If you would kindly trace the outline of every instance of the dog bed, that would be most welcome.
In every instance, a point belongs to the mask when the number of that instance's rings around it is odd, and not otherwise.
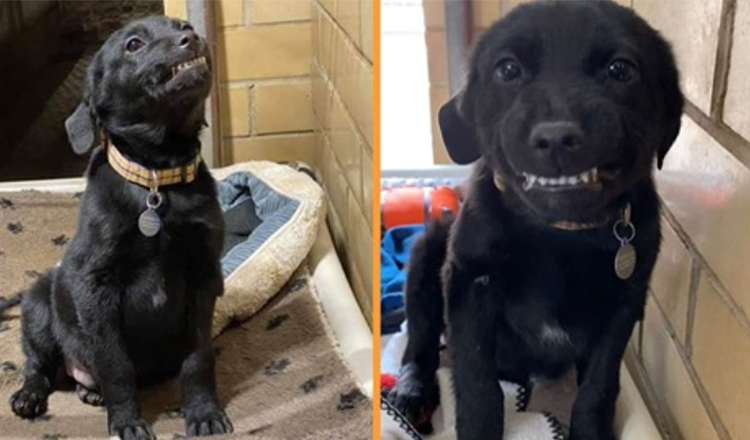
[[[307,175],[288,166],[267,162],[247,162],[214,171],[220,205],[224,213],[227,231],[222,259],[222,269],[225,281],[225,293],[217,302],[213,327],[215,336],[233,321],[245,319],[257,312],[289,279],[311,249],[325,214],[324,194],[320,186]],[[0,288],[3,295],[10,295],[14,289],[25,288],[28,274],[9,272]],[[28,240],[28,234],[22,235],[23,223],[8,221],[4,226],[11,234],[8,239],[11,244],[15,234],[20,246]],[[14,208],[13,201],[3,197],[4,213],[10,216]],[[72,233],[57,238],[61,246],[65,245]],[[0,243],[0,254],[4,251]]]
[[[324,192],[308,175],[289,166],[266,162],[248,162],[213,171],[218,181],[218,197],[225,216],[227,232],[224,243],[234,245],[226,247],[221,261],[225,280],[225,294],[217,301],[213,327],[215,335],[234,320],[246,319],[256,312],[284,285],[312,248],[320,225],[325,217]],[[239,209],[240,215],[230,216]],[[234,242],[228,238],[234,232]]]
[[[253,206],[251,215],[239,216],[239,223],[227,227],[240,232],[229,240],[234,243],[222,259],[227,288],[214,324],[225,331],[216,338],[217,376],[220,398],[235,426],[235,434],[226,438],[289,439],[363,439],[372,437],[371,403],[363,386],[362,372],[351,367],[363,344],[342,340],[336,324],[326,318],[326,297],[337,296],[337,304],[346,302],[345,289],[338,283],[333,293],[329,284],[318,282],[318,273],[330,273],[330,250],[320,251],[324,212],[321,189],[307,176],[286,166],[261,162],[243,164],[216,171],[221,202],[227,219],[238,208]],[[71,192],[59,194],[32,191],[2,192],[24,188],[80,190],[80,178],[65,183],[33,182],[0,185],[0,264],[3,274],[0,284],[0,295],[6,296],[30,284],[43,270],[55,264],[76,227],[78,198]],[[4,421],[0,438],[100,438],[106,436],[106,417],[103,411],[80,403],[73,392],[56,392],[51,396],[49,413],[34,424],[14,417],[5,402],[20,384],[23,358],[20,351],[18,311],[16,307],[4,315],[0,327],[0,417]],[[179,415],[179,387],[176,379],[151,389],[139,391],[145,415],[161,438],[179,438],[185,427]],[[350,328],[350,333],[362,333],[360,328]],[[360,315],[347,320],[363,321]],[[308,262],[315,275],[309,276]]]
[[[381,413],[384,427],[383,440],[455,440],[455,404],[449,357],[443,352],[442,367],[437,371],[436,376],[440,391],[440,403],[430,421],[425,421],[432,435],[421,435],[385,398],[381,402]],[[507,382],[500,382],[505,398],[505,439],[510,440],[562,440],[566,439],[565,428],[556,415],[539,408],[530,408],[529,404],[532,397],[531,389],[520,385]],[[381,377],[397,377],[401,366],[401,361],[408,339],[405,323],[399,332],[383,338],[384,347],[381,356]],[[384,393],[387,393],[387,388],[384,384]]]

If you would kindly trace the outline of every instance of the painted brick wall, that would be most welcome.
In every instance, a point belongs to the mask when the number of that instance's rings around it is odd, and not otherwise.
[[[664,206],[662,222],[664,241],[653,279],[645,320],[635,331],[626,360],[665,438],[691,440],[733,440],[750,439],[750,296],[750,119],[750,107],[747,102],[750,82],[750,0],[618,0],[622,4],[632,7],[664,35],[673,45],[682,77],[681,82],[688,101],[682,131],[666,160],[663,169],[655,174]],[[441,0],[425,0],[433,112],[447,98],[444,32]],[[474,9],[488,11],[475,19],[476,35],[491,21],[522,1],[514,0],[473,1]],[[436,159],[444,158],[440,141],[436,136]]]
[[[313,121],[315,129],[316,164],[321,172],[329,198],[328,222],[338,252],[360,305],[369,320],[372,309],[372,248],[373,244],[372,221],[373,112],[373,66],[372,59],[373,13],[372,0],[314,0],[312,11],[312,41]]]
[[[217,0],[216,5],[218,74],[220,78],[221,145],[224,164],[250,160],[302,160],[312,164],[315,160],[310,73],[311,47],[311,0]]]
[[[688,101],[681,134],[667,157],[663,170],[656,173],[659,190],[665,206],[663,220],[664,243],[652,284],[652,292],[645,321],[633,339],[631,366],[640,373],[639,383],[650,399],[651,407],[666,434],[673,438],[691,440],[737,440],[750,438],[750,420],[747,416],[750,404],[750,272],[748,264],[750,260],[750,142],[750,113],[746,98],[750,85],[747,69],[750,65],[750,2],[743,0],[706,1],[696,0],[669,1],[633,0],[630,4],[673,44],[682,77],[682,87]]]
[[[247,160],[302,160],[316,166],[328,195],[328,222],[338,253],[361,308],[369,320],[372,309],[372,254],[373,80],[372,45],[373,27],[373,6],[371,0],[216,0],[216,17],[218,32],[218,70],[221,85],[220,96],[222,145],[225,164]],[[166,0],[165,7],[169,15],[184,16],[185,0]]]

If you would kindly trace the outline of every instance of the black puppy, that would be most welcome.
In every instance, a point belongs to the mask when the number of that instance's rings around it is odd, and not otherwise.
[[[223,222],[216,196],[215,182],[200,159],[198,135],[204,125],[204,104],[211,87],[211,60],[206,43],[187,22],[160,17],[152,17],[132,23],[112,35],[93,60],[86,77],[83,101],[65,124],[74,150],[81,155],[103,142],[93,153],[87,173],[87,187],[81,199],[79,226],[59,267],[53,269],[24,295],[22,306],[23,347],[27,357],[24,386],[10,398],[14,413],[28,419],[44,414],[57,372],[64,368],[78,383],[78,395],[87,403],[107,405],[109,434],[124,439],[154,439],[154,434],[142,417],[135,386],[180,373],[183,407],[188,435],[206,435],[232,432],[232,426],[217,400],[211,332],[212,315],[217,297],[223,293],[223,280],[220,268]]]
[[[439,397],[434,376],[438,363],[438,341],[444,327],[443,302],[452,358],[459,440],[500,439],[504,430],[503,397],[498,378],[526,384],[533,376],[554,376],[577,366],[579,390],[572,412],[570,440],[613,440],[613,422],[621,359],[635,323],[642,318],[649,281],[660,245],[659,204],[651,174],[655,157],[659,166],[678,133],[683,102],[671,49],[656,32],[630,10],[606,1],[533,2],[515,9],[485,34],[475,49],[465,91],[442,108],[439,117],[443,137],[453,159],[461,164],[477,160],[467,199],[456,221],[432,225],[414,249],[407,276],[408,329],[410,338],[404,357],[402,375],[388,398],[412,420],[423,418]]]

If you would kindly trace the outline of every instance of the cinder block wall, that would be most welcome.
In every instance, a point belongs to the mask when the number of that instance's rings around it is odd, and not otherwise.
[[[219,46],[219,72],[222,84],[220,100],[224,159],[226,163],[248,160],[303,160],[317,167],[328,195],[328,223],[339,255],[359,303],[368,319],[372,310],[372,143],[373,131],[372,110],[373,94],[372,47],[372,2],[368,0],[220,0],[218,4]]]
[[[634,337],[632,364],[641,373],[639,382],[649,393],[652,406],[665,431],[675,438],[702,440],[750,439],[750,331],[750,221],[750,107],[746,104],[750,84],[750,2],[743,0],[706,1],[696,0],[671,1],[633,0],[631,5],[672,43],[682,76],[682,87],[688,101],[680,136],[668,156],[663,170],[655,174],[663,202],[663,248],[653,280],[646,320]]]
[[[328,196],[328,225],[350,283],[366,318],[371,319],[372,303],[372,261],[373,73],[373,0],[217,0],[218,70],[221,85],[220,104],[223,157],[226,164],[247,160],[302,160],[316,166]],[[165,0],[166,15],[186,16],[185,0]]]
[[[250,160],[303,160],[309,163],[315,162],[310,73],[311,45],[311,0],[218,0],[216,6],[217,46],[217,64],[220,81],[221,146],[224,164]]]
[[[328,222],[336,247],[358,300],[368,319],[372,310],[372,248],[373,244],[372,221],[373,112],[373,53],[373,6],[371,0],[314,0],[312,11],[312,33],[313,123],[315,127],[315,149],[318,168],[321,172],[329,198]]]
[[[667,158],[663,169],[655,174],[663,203],[663,247],[652,282],[645,321],[637,327],[625,359],[666,439],[694,440],[741,440],[750,439],[750,262],[750,109],[748,103],[750,59],[750,0],[619,0],[621,4],[632,7],[664,35],[673,45],[682,77],[682,87],[687,99],[682,131]],[[427,36],[433,97],[433,113],[447,97],[444,35],[430,35],[444,30],[440,16],[442,1],[425,0],[428,27]],[[488,11],[474,18],[478,36],[484,26],[522,1],[473,1],[474,9]],[[434,148],[443,149],[437,136]]]

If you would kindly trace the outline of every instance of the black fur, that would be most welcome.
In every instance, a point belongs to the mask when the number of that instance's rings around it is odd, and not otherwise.
[[[95,148],[87,172],[88,184],[81,201],[78,231],[69,244],[60,266],[51,270],[25,294],[22,304],[23,348],[27,357],[23,387],[10,398],[13,411],[23,418],[36,418],[44,413],[59,370],[77,363],[95,379],[96,387],[78,385],[78,394],[85,403],[106,404],[109,434],[124,439],[154,439],[153,431],[143,419],[136,397],[136,386],[180,374],[183,406],[189,435],[206,435],[232,432],[232,426],[217,400],[211,332],[212,316],[216,299],[224,292],[220,261],[224,223],[216,197],[215,183],[204,164],[192,183],[160,187],[164,202],[158,210],[164,228],[153,238],[143,236],[137,226],[138,217],[144,210],[148,190],[124,179],[112,169],[102,148]],[[211,86],[210,58],[207,45],[186,22],[160,17],[152,17],[132,23],[112,35],[96,55],[88,71],[82,103],[65,124],[74,150],[83,154],[101,142],[100,132],[128,157],[149,168],[169,168],[185,164],[200,151],[199,133],[204,125],[204,104]],[[203,55],[209,63],[186,70],[172,78],[171,67]],[[125,44],[135,36],[145,45],[128,53]],[[158,302],[159,295],[167,295],[163,304]]]
[[[466,89],[441,111],[440,122],[446,144],[453,157],[464,162],[478,159],[464,206],[453,225],[433,225],[413,247],[406,286],[409,341],[404,357],[402,375],[388,398],[413,421],[423,418],[439,399],[434,376],[438,363],[438,340],[447,322],[448,345],[453,357],[458,440],[500,439],[504,428],[502,392],[498,378],[526,384],[533,376],[557,376],[575,365],[580,389],[572,411],[570,440],[611,440],[621,360],[635,323],[642,318],[650,278],[660,245],[659,203],[652,178],[654,160],[660,164],[679,131],[683,101],[671,50],[658,34],[631,11],[606,1],[532,2],[513,11],[487,32],[475,48]],[[614,270],[614,257],[620,245],[612,230],[625,205],[631,204],[638,260],[634,274],[627,280],[618,279]],[[534,187],[524,190],[525,172],[541,176],[574,176],[595,166],[600,170],[601,183],[569,189]],[[557,221],[590,222],[601,226],[571,232],[551,226]],[[635,67],[634,75],[620,75],[621,64],[609,70],[616,59],[624,59]],[[493,176],[501,176],[506,188],[499,191]],[[514,75],[499,71],[507,60],[518,63],[505,69]],[[539,142],[540,131],[548,138]]]

